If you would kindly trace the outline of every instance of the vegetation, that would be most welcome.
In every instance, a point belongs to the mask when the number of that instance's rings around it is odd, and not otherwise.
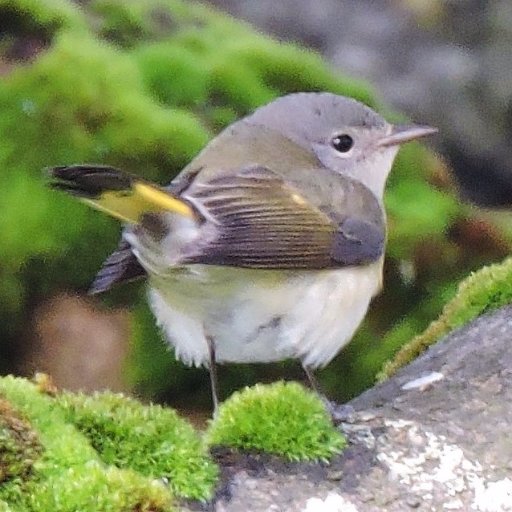
[[[4,445],[12,455],[3,460],[4,478],[0,486],[0,501],[5,509],[15,512],[43,512],[47,511],[70,512],[74,510],[85,512],[101,510],[107,512],[129,511],[168,512],[173,510],[173,498],[169,489],[161,481],[141,475],[132,470],[104,464],[86,437],[73,424],[66,421],[65,411],[59,405],[56,399],[41,392],[36,385],[19,378],[5,377],[0,380],[0,392],[4,405],[3,424],[0,431],[1,438],[9,440]],[[15,430],[12,425],[14,414],[18,417]],[[169,442],[176,441],[176,437],[171,436]],[[16,436],[12,435],[13,430],[17,432]],[[150,451],[145,456],[152,456]]]
[[[220,406],[219,415],[211,423],[204,439],[189,424],[170,409],[155,405],[144,405],[132,398],[107,392],[87,396],[80,393],[58,392],[44,376],[35,383],[9,376],[0,378],[0,448],[2,455],[0,467],[0,510],[12,510],[16,512],[90,512],[165,512],[174,510],[181,498],[205,501],[212,498],[218,478],[217,467],[207,453],[205,440],[211,446],[220,444],[242,449],[264,451],[281,455],[291,460],[327,460],[344,448],[345,440],[332,424],[328,413],[319,397],[295,383],[280,382],[270,386],[260,385],[237,393]]]
[[[297,383],[280,381],[266,386],[260,384],[234,393],[220,405],[217,417],[211,422],[207,436],[208,442],[213,445],[226,445],[248,451],[256,450],[280,455],[290,460],[327,460],[342,450],[346,443],[342,435],[334,427],[327,409],[316,393],[307,390]]]

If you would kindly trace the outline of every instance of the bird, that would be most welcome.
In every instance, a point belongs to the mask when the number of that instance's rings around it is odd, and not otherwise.
[[[281,96],[228,126],[209,142],[168,185],[162,186],[108,165],[76,164],[49,168],[52,188],[68,193],[121,221],[124,227],[118,248],[107,258],[91,287],[91,294],[103,293],[120,283],[146,277],[148,285],[148,301],[156,321],[178,359],[189,365],[209,368],[214,412],[219,407],[217,363],[268,363],[291,358],[300,361],[313,388],[318,389],[314,371],[327,365],[352,337],[366,315],[372,298],[381,291],[387,229],[383,198],[386,181],[401,144],[435,133],[437,129],[423,125],[393,125],[365,104],[354,99],[327,92],[301,92]]]

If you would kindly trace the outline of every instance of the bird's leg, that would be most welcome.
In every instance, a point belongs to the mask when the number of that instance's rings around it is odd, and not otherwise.
[[[313,370],[302,363],[302,367],[307,377],[309,384],[310,388],[317,394],[324,404],[332,419],[335,423],[335,416],[336,404],[330,400],[328,398],[314,374]]]
[[[302,367],[308,380],[309,385],[311,389],[317,393],[320,397],[325,398],[325,395],[321,388],[321,387],[317,379],[314,374],[313,370],[307,366],[303,364],[302,363]]]
[[[214,418],[217,415],[219,403],[218,392],[218,386],[217,371],[215,351],[215,343],[212,337],[208,335],[205,335],[208,346],[209,352],[209,371],[211,387],[211,391],[213,407],[213,414]]]

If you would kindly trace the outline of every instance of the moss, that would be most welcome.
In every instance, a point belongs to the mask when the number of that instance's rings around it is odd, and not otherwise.
[[[33,469],[28,478],[20,478],[14,479],[0,486],[0,499],[5,501],[13,507],[30,512],[37,510],[45,510],[32,507],[31,499],[40,493],[52,488],[55,482],[60,479],[62,474],[67,472],[69,468],[85,465],[93,461],[99,461],[86,439],[72,425],[65,423],[63,411],[56,407],[54,401],[49,397],[39,393],[36,386],[23,379],[5,377],[0,379],[0,393],[30,423],[32,429],[37,433],[42,449],[41,455],[33,465]],[[60,491],[56,488],[56,494]]]
[[[28,501],[28,506],[34,511],[70,512],[74,511],[87,512],[171,512],[175,510],[169,492],[162,481],[155,480],[151,481],[131,471],[122,470],[112,467],[106,467],[96,462],[91,462],[85,466],[77,467],[62,472],[58,478],[53,479],[51,486],[47,485],[38,486]]]
[[[131,511],[164,512],[173,510],[171,490],[165,481],[170,479],[170,487],[182,496],[204,499],[211,495],[216,478],[216,467],[207,457],[203,446],[198,436],[189,425],[172,411],[156,406],[144,406],[132,399],[108,393],[89,397],[79,394],[55,394],[55,388],[40,377],[37,385],[20,378],[0,377],[0,393],[4,398],[0,403],[0,446],[3,456],[1,465],[3,482],[0,482],[0,505],[25,512],[57,512],[88,511],[123,512]]]
[[[388,230],[388,257],[398,260],[410,258],[421,240],[428,240],[432,245],[437,241],[446,241],[447,231],[458,218],[467,215],[469,209],[463,206],[457,198],[447,190],[441,190],[430,185],[426,179],[436,166],[436,162],[431,160],[426,150],[417,144],[408,144],[401,149],[391,175],[389,184],[391,193],[385,195],[385,200],[389,223]],[[415,167],[425,169],[421,173]]]
[[[73,3],[66,0],[51,0],[43,2],[36,0],[0,0],[0,26],[5,35],[5,32],[18,35],[23,34],[32,37],[39,35],[50,38],[61,28],[71,28],[75,30],[85,26],[79,10]]]
[[[246,450],[256,450],[280,455],[290,460],[327,460],[342,450],[346,443],[345,439],[334,427],[325,406],[316,394],[293,382],[279,382],[269,385],[259,385],[236,392],[220,405],[217,415],[210,425],[207,434],[207,440],[210,445],[224,445]]]
[[[0,470],[0,509],[28,512],[86,512],[99,510],[107,512],[164,512],[173,510],[172,490],[178,497],[202,500],[211,499],[219,470],[208,456],[204,442],[188,423],[179,418],[173,410],[154,405],[144,405],[126,396],[105,392],[89,396],[67,392],[60,393],[46,375],[38,375],[36,384],[14,376],[0,378],[0,448],[2,455]],[[345,444],[344,438],[333,426],[322,402],[315,394],[294,383],[280,382],[269,386],[258,385],[235,394],[221,406],[218,417],[209,426],[207,437],[209,444],[224,444],[247,450],[260,450],[284,456],[290,460],[326,460],[342,450]]]
[[[66,393],[59,397],[59,402],[67,412],[67,417],[90,441],[92,445],[106,464],[122,468],[129,468],[144,476],[168,479],[171,489],[179,496],[188,498],[203,499],[210,497],[217,477],[217,469],[206,455],[199,437],[192,427],[182,419],[172,410],[156,405],[143,406],[138,402],[123,395],[108,393],[100,393],[90,396]]]
[[[7,400],[0,398],[0,451],[1,455],[0,464],[0,484],[14,478],[26,478],[32,470],[35,461],[39,458],[41,451],[41,446],[36,433],[31,426],[11,405]]]
[[[471,275],[461,282],[455,297],[447,303],[438,319],[434,321],[420,334],[414,337],[400,349],[393,359],[386,363],[378,378],[384,380],[394,374],[397,370],[413,360],[431,345],[453,330],[466,324],[480,315],[508,304],[512,303],[512,258],[508,258],[504,262],[485,267]]]
[[[193,107],[206,103],[208,96],[208,88],[207,63],[202,59],[198,59],[194,53],[186,49],[170,46],[166,41],[142,46],[134,52],[134,57],[137,61],[147,88],[150,94],[155,97],[163,104],[184,107]]]

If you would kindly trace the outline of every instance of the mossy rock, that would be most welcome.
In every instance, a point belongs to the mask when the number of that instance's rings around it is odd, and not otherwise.
[[[127,397],[106,393],[90,397],[79,394],[64,393],[49,396],[35,384],[21,378],[5,377],[0,379],[0,395],[5,406],[0,410],[0,421],[9,427],[0,431],[10,433],[16,425],[16,436],[2,435],[0,441],[8,450],[7,457],[2,457],[3,480],[0,484],[0,500],[8,504],[12,509],[26,512],[117,511],[164,512],[174,510],[175,498],[207,499],[211,497],[217,478],[217,468],[208,456],[200,437],[186,421],[178,417],[174,411],[156,406],[145,406]]]
[[[102,261],[115,246],[119,228],[115,222],[47,189],[41,169],[47,166],[92,161],[114,165],[163,183],[170,181],[210,138],[227,124],[273,98],[289,92],[326,90],[355,97],[393,118],[377,100],[369,85],[334,73],[317,55],[294,45],[279,43],[256,33],[249,27],[202,5],[182,0],[148,0],[144,2],[117,0],[93,0],[79,5],[69,0],[0,0],[0,28],[5,35],[0,46],[0,64],[3,74],[0,84],[0,192],[2,245],[0,263],[0,369],[9,370],[19,357],[20,336],[36,303],[64,289],[85,291]],[[392,174],[386,199],[390,223],[385,293],[373,306],[368,319],[353,343],[323,375],[332,397],[346,398],[372,383],[379,366],[406,340],[423,329],[455,291],[457,281],[484,262],[501,257],[510,249],[510,240],[497,228],[484,240],[498,239],[490,255],[481,242],[465,247],[456,236],[466,219],[475,217],[444,184],[442,163],[416,143],[402,149]],[[184,370],[166,350],[143,301],[129,288],[129,294],[120,289],[111,300],[135,306],[132,362],[128,372],[137,388],[147,396],[191,398],[195,387],[203,398],[207,396],[207,377],[198,371]],[[225,369],[223,379],[226,392],[239,387],[245,375],[256,370]]]
[[[2,454],[0,466],[0,510],[31,512],[170,512],[178,509],[182,499],[205,502],[213,498],[216,487],[219,483],[219,470],[209,455],[207,446],[214,447],[220,444],[237,449],[277,454],[293,461],[327,461],[344,448],[345,440],[334,427],[320,398],[296,383],[279,383],[269,386],[260,385],[242,390],[221,405],[218,416],[212,421],[205,435],[198,432],[171,409],[155,405],[145,405],[127,396],[105,392],[87,396],[80,393],[58,392],[47,376],[39,375],[35,382],[9,376],[0,378],[0,447]]]

